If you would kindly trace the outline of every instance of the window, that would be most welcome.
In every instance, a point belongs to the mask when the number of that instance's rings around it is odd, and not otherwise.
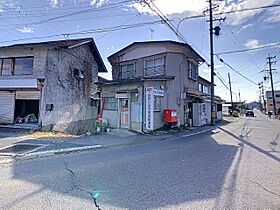
[[[105,100],[104,106],[104,110],[117,110],[118,108],[118,99],[113,97],[108,97],[103,99]]]
[[[198,69],[197,65],[193,64],[195,63],[189,62],[189,69],[188,70],[189,74],[189,78],[195,80],[197,80],[198,73]]]
[[[135,77],[135,63],[133,63],[129,64],[121,65],[121,77],[124,78],[130,78]]]
[[[199,91],[202,92],[203,92],[203,84],[199,83]]]
[[[209,94],[209,88],[207,86],[200,83],[199,84],[199,91],[205,93],[205,94]]]
[[[207,86],[203,85],[203,93],[208,94],[209,92],[209,88]]]
[[[0,75],[28,75],[32,74],[33,66],[33,57],[22,57],[20,58],[8,58],[0,59],[0,67],[1,67],[0,71]]]
[[[156,57],[158,58],[154,58],[146,59],[144,63],[144,72],[145,76],[163,75],[164,75],[165,65],[165,57]]]
[[[154,97],[154,111],[161,111],[161,97]]]
[[[12,59],[1,59],[1,75],[12,75]]]
[[[14,75],[28,75],[32,74],[33,64],[33,57],[28,57],[24,58],[15,58],[14,61]]]
[[[280,94],[276,94],[275,97],[278,97],[276,98],[280,97]]]
[[[267,97],[270,99],[272,99],[272,97]]]

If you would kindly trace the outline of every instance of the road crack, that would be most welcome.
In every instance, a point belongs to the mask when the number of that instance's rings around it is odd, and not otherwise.
[[[260,183],[253,181],[250,180],[251,182],[257,185],[264,190],[269,193],[277,196],[280,197],[280,194],[278,194],[268,189],[260,184]]]
[[[63,160],[65,167],[66,171],[69,172],[70,172],[71,178],[71,185],[72,183],[71,189],[65,192],[67,194],[73,191],[73,190],[77,190],[87,194],[92,198],[96,208],[99,210],[101,210],[98,204],[97,203],[96,197],[95,197],[94,193],[91,192],[78,186],[77,181],[76,183],[75,172],[71,169],[70,169],[66,161],[64,160]]]

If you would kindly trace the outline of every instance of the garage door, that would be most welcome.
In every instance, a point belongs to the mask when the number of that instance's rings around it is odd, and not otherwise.
[[[15,97],[13,92],[4,91],[0,91],[0,123],[13,123],[14,113]]]

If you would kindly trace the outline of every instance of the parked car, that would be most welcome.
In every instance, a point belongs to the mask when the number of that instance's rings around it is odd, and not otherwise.
[[[254,117],[254,112],[251,110],[247,110],[245,113],[246,118],[247,116],[251,116]]]

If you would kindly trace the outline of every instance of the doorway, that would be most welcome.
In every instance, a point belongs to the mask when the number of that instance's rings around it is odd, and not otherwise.
[[[39,100],[15,100],[15,104],[14,121],[16,123],[38,123],[39,111]]]
[[[123,128],[129,128],[129,99],[120,99],[120,127]]]

